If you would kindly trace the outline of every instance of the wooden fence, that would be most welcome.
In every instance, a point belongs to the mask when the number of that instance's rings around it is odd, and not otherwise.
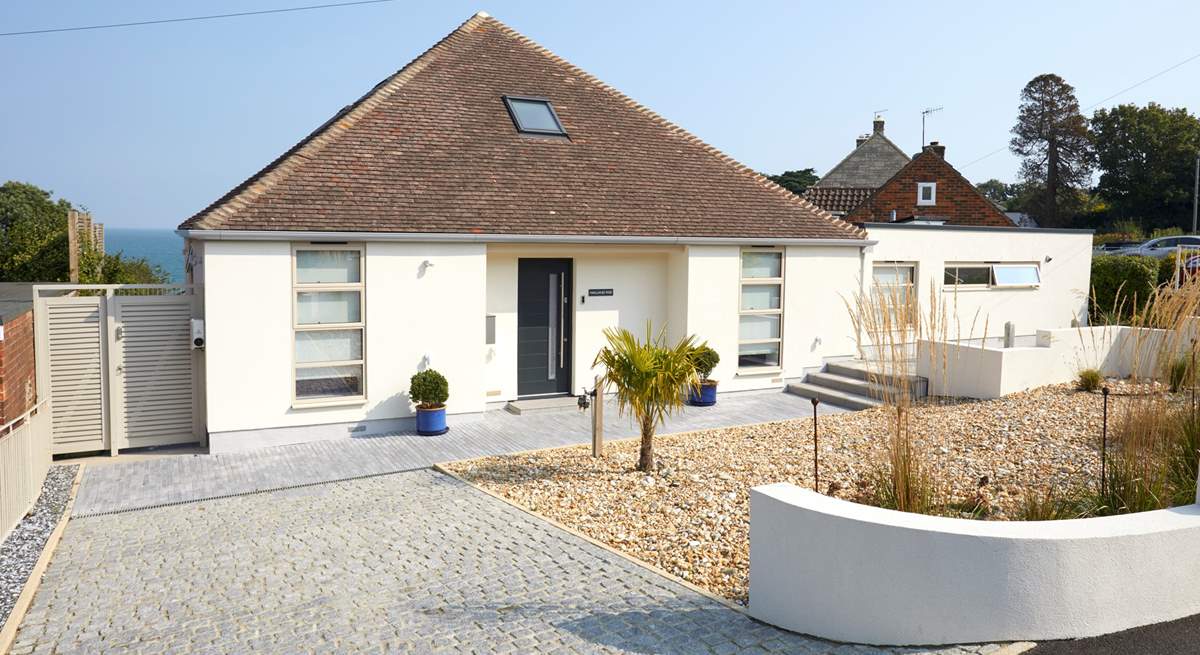
[[[51,442],[50,401],[46,398],[14,420],[0,427],[0,542],[4,539],[32,507],[39,495],[51,462]]]

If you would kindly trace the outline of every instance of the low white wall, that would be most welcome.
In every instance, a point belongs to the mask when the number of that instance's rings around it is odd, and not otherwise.
[[[1135,329],[1123,326],[1108,326],[1041,330],[1036,331],[1036,345],[1008,348],[949,342],[920,341],[917,346],[916,363],[917,374],[929,380],[929,394],[936,395],[989,399],[1036,387],[1073,381],[1081,369],[1094,368],[1109,377],[1153,377],[1159,374],[1159,363],[1186,354],[1190,345],[1190,333],[1174,333],[1164,330]]]
[[[876,508],[827,497],[787,484],[774,484],[751,489],[749,613],[757,619],[791,630],[835,640],[873,644],[916,645],[1078,638],[1099,635],[1200,613],[1200,506],[1195,505],[1123,516],[1047,522],[990,522],[917,515]]]

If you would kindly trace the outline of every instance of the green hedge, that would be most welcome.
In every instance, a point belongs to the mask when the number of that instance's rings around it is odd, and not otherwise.
[[[1093,323],[1116,323],[1128,319],[1134,311],[1134,298],[1140,304],[1150,297],[1157,285],[1162,265],[1158,259],[1149,257],[1110,255],[1103,255],[1092,258],[1091,281],[1093,292],[1091,314]],[[1114,307],[1119,315],[1114,314]]]

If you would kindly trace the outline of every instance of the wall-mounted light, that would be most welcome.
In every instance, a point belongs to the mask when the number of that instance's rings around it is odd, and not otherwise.
[[[1044,258],[1045,263],[1049,263],[1052,261],[1053,257],[1048,255]]]

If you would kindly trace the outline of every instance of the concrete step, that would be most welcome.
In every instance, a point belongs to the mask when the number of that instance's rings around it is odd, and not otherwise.
[[[508,402],[505,406],[505,410],[513,414],[519,415],[577,410],[577,397],[569,395],[538,398],[519,399]]]
[[[866,409],[879,406],[883,404],[878,400],[865,396],[806,382],[795,382],[787,385],[786,392],[808,398],[816,398],[822,402],[852,410]]]
[[[857,377],[852,377],[830,372],[815,372],[807,375],[803,382],[873,399],[882,400],[893,396],[896,392],[891,385],[885,384],[872,383]]]
[[[880,369],[861,360],[848,360],[844,361],[827,363],[822,374],[830,374],[846,378],[855,379],[866,383],[871,377],[880,375]],[[899,379],[905,379],[915,398],[921,398],[927,396],[928,381],[924,378],[911,373],[901,373]],[[807,379],[818,374],[809,374]]]

